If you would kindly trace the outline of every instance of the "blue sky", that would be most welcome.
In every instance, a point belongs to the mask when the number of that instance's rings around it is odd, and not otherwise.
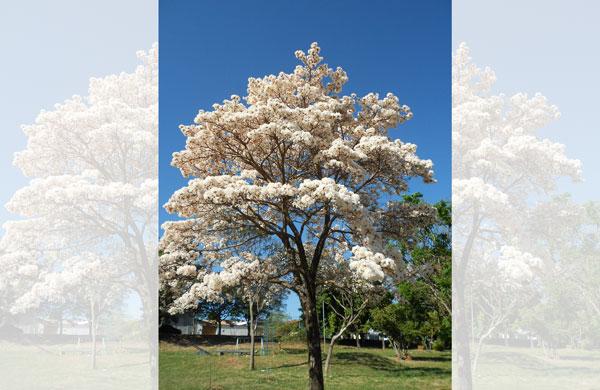
[[[289,72],[298,64],[293,54],[296,49],[306,50],[313,41],[319,42],[326,62],[333,67],[342,66],[350,78],[344,89],[344,94],[377,92],[381,95],[392,92],[413,109],[414,118],[390,133],[392,137],[417,144],[419,157],[433,159],[438,184],[423,185],[419,180],[411,184],[411,190],[422,192],[427,200],[451,199],[451,2],[446,0],[410,1],[330,1],[326,2],[302,1],[221,2],[217,1],[171,1],[161,0],[159,4],[160,82],[159,86],[160,204],[164,204],[174,191],[186,184],[178,170],[170,166],[171,154],[184,148],[185,140],[178,128],[179,124],[190,124],[199,109],[209,110],[213,103],[219,102],[233,94],[245,96],[248,77],[259,77],[281,71]],[[288,300],[287,313],[294,317],[298,317],[298,302],[296,296]],[[173,218],[161,207],[160,222]]]

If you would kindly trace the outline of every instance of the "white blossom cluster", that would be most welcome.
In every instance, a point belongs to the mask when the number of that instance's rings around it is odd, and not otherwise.
[[[66,304],[75,312],[82,307],[86,309],[91,301],[100,306],[98,309],[109,306],[117,300],[122,292],[121,286],[110,282],[116,278],[121,270],[107,259],[90,252],[85,252],[61,261],[60,264],[63,269],[55,272],[43,271],[37,275],[37,268],[30,265],[20,267],[20,272],[27,268],[28,276],[37,276],[36,281],[31,286],[26,293],[17,298],[10,311],[15,314],[38,308],[43,304]]]
[[[209,272],[199,269],[194,265],[183,265],[177,268],[176,275],[163,274],[163,282],[169,283],[171,280],[171,286],[176,287],[181,278],[188,278],[191,282],[185,292],[175,300],[169,310],[173,314],[184,312],[197,307],[199,301],[219,302],[234,292],[241,292],[246,298],[258,300],[258,293],[261,299],[266,299],[268,295],[277,293],[281,289],[270,282],[274,279],[275,269],[269,261],[262,261],[257,257],[245,251],[238,256],[230,257],[220,263],[220,269]],[[261,291],[255,291],[258,287]]]
[[[501,272],[509,283],[514,283],[518,285],[531,282],[534,277],[534,271],[542,268],[542,260],[532,254],[524,252],[512,246],[505,245],[500,248],[500,252],[498,260],[498,266]]]
[[[386,257],[381,253],[374,253],[367,248],[360,246],[356,246],[352,248],[352,256],[349,265],[352,270],[363,279],[372,282],[379,282],[383,281],[385,275],[384,270],[392,273],[396,271],[396,263],[393,259]]]

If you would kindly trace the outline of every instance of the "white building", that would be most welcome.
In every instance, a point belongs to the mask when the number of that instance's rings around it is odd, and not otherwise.
[[[193,314],[187,313],[177,317],[175,321],[172,325],[176,329],[180,330],[182,335],[218,335],[218,325],[216,321],[202,320],[195,318]],[[249,336],[247,321],[225,321],[221,321],[221,336]],[[256,336],[262,335],[262,327],[260,321],[256,332]]]

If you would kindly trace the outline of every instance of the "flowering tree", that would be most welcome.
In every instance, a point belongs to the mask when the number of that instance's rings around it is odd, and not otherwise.
[[[398,98],[390,93],[381,99],[374,92],[362,97],[340,95],[341,91],[348,78],[342,68],[332,69],[322,62],[319,45],[313,43],[307,53],[298,50],[295,54],[301,63],[291,74],[282,73],[248,80],[248,94],[244,104],[238,95],[214,105],[212,111],[200,111],[192,125],[180,126],[187,139],[185,151],[174,153],[172,163],[186,177],[193,177],[186,186],[175,192],[165,206],[168,212],[178,214],[183,220],[165,223],[161,247],[165,261],[181,260],[181,273],[194,272],[190,265],[201,263],[195,282],[175,305],[181,307],[192,305],[217,283],[216,273],[248,263],[232,253],[245,250],[253,256],[252,262],[266,263],[271,267],[270,282],[296,292],[299,296],[306,324],[309,362],[309,380],[311,389],[323,389],[323,381],[319,327],[316,303],[317,289],[323,284],[327,265],[345,261],[356,276],[371,283],[382,283],[388,275],[396,275],[402,265],[401,254],[388,245],[389,240],[402,240],[411,234],[414,228],[431,220],[435,211],[426,205],[411,205],[397,201],[398,196],[408,190],[407,178],[420,177],[426,182],[432,182],[432,162],[417,158],[415,144],[389,140],[388,131],[412,117],[411,108],[399,104]]]
[[[7,205],[8,210],[22,218],[4,224],[6,232],[0,243],[6,254],[0,258],[0,268],[10,270],[10,275],[20,275],[19,280],[10,283],[11,299],[9,304],[15,311],[22,302],[36,303],[35,290],[43,294],[43,289],[31,290],[44,283],[46,276],[69,269],[66,261],[84,253],[95,254],[85,258],[101,261],[105,270],[116,264],[121,271],[113,280],[103,279],[107,292],[113,284],[124,285],[138,294],[142,303],[151,357],[155,356],[156,341],[152,329],[156,320],[157,210],[157,112],[158,50],[157,45],[147,52],[137,53],[141,63],[133,72],[91,79],[87,97],[75,96],[56,106],[50,111],[42,111],[33,124],[22,126],[28,141],[26,149],[16,154],[14,164],[31,180],[29,184],[15,193]],[[27,305],[28,310],[36,310],[35,305]]]
[[[508,318],[507,310],[514,312],[523,290],[522,276],[531,277],[531,267],[540,262],[530,251],[532,246],[524,240],[529,210],[533,200],[539,200],[554,190],[559,177],[579,178],[581,174],[581,162],[567,158],[564,146],[538,136],[537,131],[559,117],[558,109],[552,105],[540,93],[530,97],[522,92],[509,97],[502,94],[494,95],[491,91],[496,79],[490,68],[481,69],[471,62],[469,49],[463,42],[453,57],[452,79],[453,97],[453,299],[453,330],[455,370],[453,387],[464,390],[471,389],[471,357],[469,330],[472,325],[468,319],[469,295],[486,296],[489,281],[494,278],[502,280],[503,287],[494,291],[503,297],[495,296],[488,300],[490,304],[503,302],[504,310],[497,306],[492,310],[484,301],[475,306],[475,310],[487,310],[491,315],[473,315],[475,319],[482,318],[495,328]],[[481,336],[488,332],[481,326]]]

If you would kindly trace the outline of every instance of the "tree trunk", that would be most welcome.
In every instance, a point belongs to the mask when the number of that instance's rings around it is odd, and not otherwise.
[[[361,347],[360,340],[360,336],[357,332],[356,337],[356,347],[359,348]]]
[[[148,390],[158,390],[158,352],[158,315],[156,303],[158,299],[158,289],[150,288],[157,281],[153,281],[147,285],[141,286],[142,288],[137,291],[142,302],[143,308],[143,320],[148,336],[147,343],[150,374],[151,382]]]
[[[303,307],[305,324],[307,335],[308,356],[309,370],[309,390],[324,390],[324,384],[321,350],[321,343],[316,298],[316,292],[314,288],[307,290],[306,296],[302,297],[301,302]]]
[[[217,318],[217,335],[220,336],[221,336],[221,318],[219,315]]]
[[[254,327],[253,306],[253,304],[251,300],[249,304],[250,322],[250,345],[251,343],[250,350],[250,370],[254,370],[255,368],[255,348]]]
[[[469,323],[467,319],[467,315],[465,293],[465,287],[469,282],[466,277],[468,265],[471,260],[471,253],[478,234],[481,221],[477,207],[472,218],[472,225],[464,247],[462,253],[455,259],[453,255],[453,265],[452,284],[453,300],[452,307],[454,315],[452,323],[453,347],[452,345],[453,361],[453,368],[455,364],[457,368],[452,370],[452,388],[459,390],[472,390],[472,375],[471,364],[470,341],[471,326],[473,326],[473,322]]]
[[[456,297],[456,301],[453,306],[455,313],[455,321],[453,321],[453,337],[455,341],[453,344],[453,352],[455,355],[457,370],[455,370],[455,382],[453,388],[460,390],[471,390],[472,386],[471,356],[469,331],[470,329],[466,314],[465,294],[464,287],[454,283]]]
[[[96,335],[97,331],[96,316],[96,311],[95,304],[93,300],[91,300],[90,310],[91,310],[90,314],[90,318],[91,326],[90,326],[92,350],[91,353],[91,363],[92,369],[96,369],[96,356],[97,350]]]

